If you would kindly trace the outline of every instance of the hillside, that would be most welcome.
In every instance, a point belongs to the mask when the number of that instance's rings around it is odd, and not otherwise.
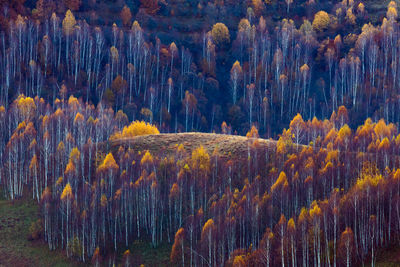
[[[147,135],[110,141],[111,147],[118,147],[121,145],[125,147],[130,147],[137,151],[142,151],[147,150],[157,155],[177,153],[176,152],[177,147],[181,144],[183,145],[186,151],[190,153],[201,145],[211,154],[215,152],[224,157],[243,158],[247,158],[247,155],[249,146],[257,142],[259,146],[266,149],[271,148],[276,145],[276,141],[270,139],[254,138],[248,138],[243,136],[218,134],[212,133],[173,133],[171,134]]]

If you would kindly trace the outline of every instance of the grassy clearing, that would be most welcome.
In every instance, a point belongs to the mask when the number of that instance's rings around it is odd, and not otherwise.
[[[77,262],[74,262],[67,258],[65,254],[61,250],[50,251],[44,241],[28,241],[29,229],[32,222],[38,219],[38,205],[28,198],[20,200],[12,201],[1,199],[0,204],[0,266],[16,266],[20,267],[27,266],[83,266]]]
[[[61,267],[66,266],[88,266],[84,264],[67,258],[65,252],[60,250],[50,251],[47,245],[44,241],[28,241],[29,229],[32,222],[36,221],[39,217],[38,205],[28,197],[13,202],[8,200],[0,199],[0,266],[19,266],[17,267],[32,266],[49,267],[57,266]],[[130,248],[133,258],[134,266],[138,266],[143,263],[146,266],[168,266],[171,246],[166,243],[157,248],[152,248],[149,242],[141,241],[135,241]]]
[[[133,258],[133,266],[139,266],[143,264],[147,267],[153,267],[170,266],[169,258],[171,249],[171,245],[165,243],[154,249],[149,242],[141,241],[134,241],[130,248],[131,254]]]

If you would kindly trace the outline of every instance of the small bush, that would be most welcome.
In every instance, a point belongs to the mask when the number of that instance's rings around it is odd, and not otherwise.
[[[112,135],[110,139],[113,140],[123,138],[130,138],[132,137],[145,135],[158,134],[160,133],[156,126],[150,124],[143,121],[135,121],[128,126],[123,128],[122,132],[118,132]]]

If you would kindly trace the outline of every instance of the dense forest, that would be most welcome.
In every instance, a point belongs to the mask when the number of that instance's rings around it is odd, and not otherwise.
[[[50,250],[62,249],[70,258],[95,265],[135,266],[129,247],[136,240],[147,240],[154,249],[165,243],[172,246],[169,261],[172,266],[339,266],[376,265],[378,251],[400,244],[400,112],[397,108],[400,103],[400,27],[396,2],[368,1],[216,0],[142,0],[138,1],[20,0],[0,1],[0,194],[11,201],[28,197],[40,208],[40,219],[30,226],[30,240],[44,240]],[[178,143],[172,150],[153,142],[136,149],[129,141],[139,136],[161,134],[168,138],[179,132],[203,132],[233,140],[240,135],[245,136],[245,153],[233,147],[228,151],[218,149],[218,145],[198,144],[181,136]]]
[[[276,136],[298,112],[306,119],[327,117],[342,104],[348,109],[353,128],[369,117],[398,123],[400,119],[396,106],[399,102],[399,28],[396,3],[392,1],[387,5],[387,12],[377,12],[370,16],[367,8],[362,2],[344,1],[335,4],[310,1],[283,2],[254,0],[239,4],[235,1],[142,1],[142,5],[125,6],[115,14],[115,24],[99,17],[106,2],[95,4],[66,1],[59,3],[41,0],[33,7],[30,18],[14,12],[29,12],[15,4],[13,11],[5,12],[7,23],[0,24],[4,30],[0,38],[0,100],[5,106],[20,94],[27,96],[39,96],[52,103],[63,94],[76,96],[86,103],[100,103],[115,110],[123,110],[130,120],[142,119],[155,124],[162,132],[193,131],[216,132],[224,120],[233,132],[245,134],[252,125],[256,125],[263,136]],[[228,17],[229,12],[235,13],[235,18]],[[52,11],[65,11],[60,15]],[[275,18],[281,13],[282,20]],[[74,12],[82,18],[75,17]]]

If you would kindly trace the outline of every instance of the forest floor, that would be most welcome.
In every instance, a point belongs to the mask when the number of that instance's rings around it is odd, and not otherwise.
[[[400,247],[398,246],[394,246],[383,250],[378,251],[377,257],[376,266],[383,267],[399,267],[400,265]],[[372,266],[367,264],[366,266]]]

